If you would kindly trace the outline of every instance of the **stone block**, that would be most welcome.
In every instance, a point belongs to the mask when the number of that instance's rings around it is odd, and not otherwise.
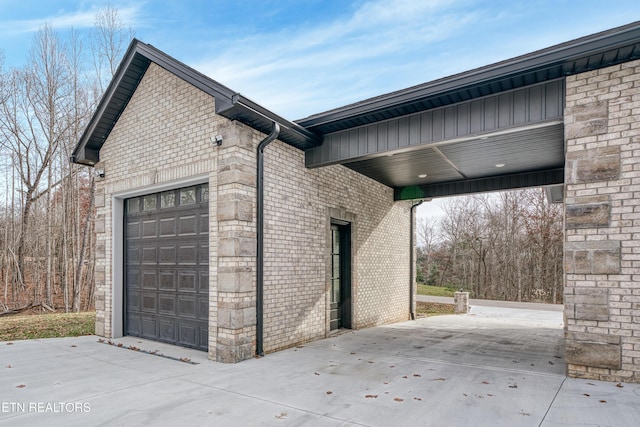
[[[585,342],[567,339],[565,349],[565,359],[568,364],[587,366],[594,368],[617,369],[621,369],[621,346],[616,344],[593,342]]]
[[[94,305],[95,303],[95,310],[100,310],[104,311],[105,309],[105,295],[101,293],[100,294],[96,293],[95,298]]]
[[[232,200],[228,201],[221,201],[218,203],[217,216],[218,221],[238,220],[243,221],[253,221],[253,203],[249,201]]]
[[[609,321],[609,308],[607,305],[597,304],[575,304],[575,320],[600,321]]]
[[[454,292],[454,314],[467,314],[469,311],[469,292]]]
[[[608,147],[570,152],[566,154],[567,183],[584,183],[614,180],[619,179],[621,168],[620,146],[614,146]]]
[[[98,336],[104,337],[105,335],[105,324],[104,317],[96,316],[95,329],[95,334]]]
[[[244,238],[221,238],[218,242],[218,256],[223,257],[235,257],[256,256],[257,246],[256,239]]]
[[[565,242],[565,274],[619,274],[621,267],[621,243],[618,241],[608,241],[574,242]]]
[[[94,204],[96,208],[104,207],[105,205],[105,195],[104,188],[98,188],[95,190],[94,199]]]
[[[610,211],[610,203],[600,203],[598,204],[581,204],[567,205],[565,209],[565,225],[567,229],[590,228],[604,227],[609,225]]]
[[[254,287],[253,275],[251,269],[247,267],[221,267],[218,272],[218,290],[221,292],[250,292]]]
[[[608,129],[608,119],[598,119],[584,122],[569,123],[565,125],[565,139],[574,139],[578,138],[605,134]]]

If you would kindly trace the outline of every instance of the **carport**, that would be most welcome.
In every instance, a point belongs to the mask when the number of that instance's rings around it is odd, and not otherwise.
[[[323,144],[306,150],[306,164],[310,169],[339,163],[394,188],[395,200],[423,199],[537,186],[545,186],[549,200],[565,204],[565,320],[568,373],[575,376],[613,380],[640,380],[637,337],[640,330],[637,272],[635,214],[637,184],[634,171],[640,162],[633,147],[640,141],[637,123],[640,80],[640,23],[636,22],[474,70],[370,99],[303,119],[296,123],[325,137]]]

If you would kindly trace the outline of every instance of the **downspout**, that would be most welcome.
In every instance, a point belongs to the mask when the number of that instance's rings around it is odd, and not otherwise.
[[[257,209],[256,213],[257,219],[257,241],[256,264],[256,355],[260,356],[264,356],[263,341],[263,296],[264,276],[263,272],[264,260],[264,149],[279,136],[280,130],[280,126],[277,122],[273,122],[271,133],[257,145]]]
[[[416,208],[423,203],[423,199],[417,203],[412,205],[410,211],[410,284],[409,288],[410,316],[410,320],[415,320],[414,299],[414,283],[415,279],[414,274],[415,268],[416,268],[414,259],[415,247],[415,225],[414,227],[415,219],[415,208]]]

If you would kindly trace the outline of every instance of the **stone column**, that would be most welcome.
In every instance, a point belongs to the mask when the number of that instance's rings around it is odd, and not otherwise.
[[[640,216],[640,61],[628,63],[568,77],[565,117],[566,163],[565,178],[565,276],[566,358],[569,376],[614,381],[640,381],[640,293]]]
[[[469,311],[469,293],[460,291],[454,293],[454,314],[467,314]]]
[[[223,139],[222,145],[218,147],[217,206],[218,239],[217,302],[217,325],[216,360],[220,362],[238,362],[253,357],[255,346],[256,305],[255,282],[256,231],[255,224],[256,172],[253,132],[236,123],[230,123],[220,129]]]

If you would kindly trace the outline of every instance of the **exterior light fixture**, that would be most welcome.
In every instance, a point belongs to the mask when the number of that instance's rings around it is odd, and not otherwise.
[[[222,135],[219,135],[219,134],[212,137],[210,137],[210,139],[211,143],[217,146],[220,146],[222,143],[223,139]]]
[[[505,166],[505,164],[503,163],[499,163],[495,164],[495,167],[497,168],[501,168]]]
[[[419,174],[418,177],[421,178],[426,178],[427,176],[427,174]]]

